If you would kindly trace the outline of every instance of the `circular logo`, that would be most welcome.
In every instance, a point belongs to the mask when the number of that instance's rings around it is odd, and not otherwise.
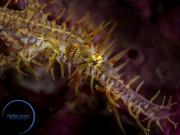
[[[3,110],[2,113],[3,124],[5,128],[11,132],[15,133],[16,134],[22,134],[27,132],[31,129],[34,124],[35,120],[35,113],[33,107],[27,102],[23,100],[14,100],[6,104],[6,105]]]

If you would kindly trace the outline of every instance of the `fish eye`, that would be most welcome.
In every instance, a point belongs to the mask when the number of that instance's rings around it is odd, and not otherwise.
[[[94,61],[92,61],[92,64],[95,65],[98,63],[98,60]]]

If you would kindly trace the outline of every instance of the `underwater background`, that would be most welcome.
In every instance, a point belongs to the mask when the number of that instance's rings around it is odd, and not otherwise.
[[[171,112],[176,113],[170,118],[175,122],[180,122],[180,63],[180,0],[93,0],[59,0],[54,4],[45,7],[44,12],[48,12],[53,11],[63,6],[68,8],[62,18],[56,23],[60,24],[64,18],[74,10],[77,11],[70,21],[68,26],[85,15],[89,11],[91,16],[90,21],[97,24],[105,20],[111,20],[112,24],[98,35],[97,39],[107,32],[114,22],[119,22],[110,37],[110,41],[116,38],[118,39],[115,44],[114,54],[121,51],[131,45],[132,46],[128,53],[120,60],[116,64],[118,65],[130,58],[130,62],[118,73],[126,73],[122,78],[126,83],[135,76],[139,75],[142,77],[131,86],[134,90],[143,79],[145,81],[139,92],[145,98],[150,99],[159,89],[161,92],[154,102],[160,105],[165,95],[167,99],[172,95],[172,101],[178,103],[172,107]],[[45,67],[34,66],[41,77],[40,79],[35,77],[26,67],[21,70],[29,74],[29,77],[19,75],[16,70],[9,70],[4,73],[6,78],[5,80],[0,80],[0,91],[1,95],[0,100],[2,106],[8,102],[15,99],[21,99],[30,103],[33,107],[36,113],[36,121],[32,129],[26,134],[31,135],[92,135],[96,134],[111,135],[123,135],[116,121],[114,114],[107,111],[107,99],[104,93],[96,91],[94,96],[90,89],[89,78],[80,84],[79,91],[79,95],[78,99],[75,98],[74,89],[74,83],[68,87],[68,71],[65,69],[65,78],[61,78],[60,68],[58,63],[54,63],[54,68],[56,81],[53,81],[50,72],[45,73]],[[138,126],[133,118],[128,114],[127,107],[119,100],[120,107],[119,112],[123,126],[126,131],[127,135],[144,135],[144,133]],[[161,125],[165,132],[163,132],[152,122],[150,135],[180,135],[180,127],[178,125],[176,130],[167,120],[162,120]],[[14,1],[12,0],[8,7],[11,9],[20,10],[25,8],[24,0],[19,0],[18,4],[14,6]],[[2,41],[0,43],[0,53],[8,54],[8,50]],[[0,0],[1,8],[8,0]],[[40,4],[47,2],[49,0],[39,0]],[[58,13],[49,17],[51,21]],[[0,129],[0,134],[5,135],[4,131]],[[147,120],[142,125],[147,126]],[[96,80],[94,84],[99,84]]]

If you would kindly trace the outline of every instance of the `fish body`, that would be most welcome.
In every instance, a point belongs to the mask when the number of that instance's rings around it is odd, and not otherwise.
[[[177,124],[175,123],[169,118],[172,114],[170,111],[172,103],[170,98],[168,104],[164,106],[165,98],[160,106],[151,102],[158,96],[159,92],[149,101],[137,93],[143,83],[143,82],[139,84],[135,91],[129,86],[140,77],[138,75],[125,84],[120,75],[117,72],[128,63],[129,59],[121,65],[114,67],[114,64],[127,53],[130,47],[120,52],[111,58],[109,58],[113,51],[113,45],[115,40],[109,43],[108,39],[116,25],[116,22],[107,33],[94,43],[93,38],[108,25],[110,24],[110,21],[104,21],[93,28],[89,20],[90,14],[86,13],[83,17],[78,20],[72,25],[70,27],[66,26],[67,23],[75,12],[70,13],[64,20],[61,25],[56,24],[56,21],[60,19],[65,11],[64,7],[58,9],[58,10],[47,13],[43,13],[42,9],[55,1],[51,1],[44,4],[40,5],[37,0],[25,0],[26,4],[26,9],[19,11],[7,9],[10,0],[9,0],[5,6],[0,9],[0,38],[6,45],[10,51],[9,55],[0,54],[0,68],[1,78],[4,78],[3,72],[11,68],[15,68],[20,74],[29,76],[21,70],[21,66],[25,65],[27,67],[38,77],[40,77],[33,67],[31,65],[32,63],[40,66],[43,64],[35,60],[38,58],[46,60],[46,71],[50,70],[53,80],[56,78],[54,77],[53,62],[59,62],[61,69],[61,76],[64,77],[64,65],[68,66],[70,80],[69,85],[75,80],[76,81],[75,90],[76,97],[78,94],[78,88],[82,74],[84,74],[91,77],[90,84],[91,91],[94,93],[93,87],[94,87],[93,83],[95,78],[102,86],[95,85],[96,90],[103,92],[106,94],[108,101],[108,107],[109,111],[113,111],[121,130],[125,133],[121,123],[117,108],[119,107],[117,101],[122,100],[127,106],[129,113],[136,121],[140,128],[144,130],[145,134],[149,134],[151,122],[155,122],[163,130],[160,124],[160,120],[167,119],[176,127]],[[142,125],[139,119],[139,114],[142,113],[147,116],[148,122],[147,129]],[[61,13],[50,22],[47,18],[48,16],[57,12]],[[71,69],[72,66],[77,69],[71,74]]]

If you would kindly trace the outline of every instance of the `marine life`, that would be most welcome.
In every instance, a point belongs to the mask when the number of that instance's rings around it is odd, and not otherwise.
[[[28,76],[28,74],[21,70],[22,65],[28,67],[36,77],[40,77],[31,64],[35,64],[41,66],[45,63],[38,62],[35,58],[40,58],[46,61],[46,72],[50,71],[53,79],[55,81],[53,65],[56,60],[60,65],[62,79],[64,76],[64,65],[67,65],[69,73],[69,85],[75,80],[75,94],[78,98],[78,87],[82,77],[85,79],[89,76],[91,77],[90,82],[90,87],[93,94],[94,92],[94,79],[98,81],[102,86],[95,85],[95,89],[105,93],[108,100],[108,110],[114,112],[117,121],[123,133],[126,133],[121,123],[118,111],[119,104],[116,102],[120,99],[126,104],[130,114],[135,120],[139,127],[143,130],[146,135],[150,133],[150,126],[153,121],[158,125],[163,132],[160,122],[161,120],[166,119],[176,127],[178,123],[174,123],[169,117],[174,114],[170,113],[171,106],[175,103],[171,103],[171,97],[169,98],[167,106],[165,103],[165,96],[160,106],[151,102],[159,95],[159,90],[149,101],[137,93],[144,82],[141,82],[137,87],[135,91],[129,86],[139,78],[138,75],[125,84],[121,77],[123,74],[118,75],[118,71],[124,67],[128,63],[129,59],[125,62],[114,68],[115,63],[129,51],[130,47],[118,53],[114,57],[110,57],[113,51],[113,45],[116,40],[109,42],[109,38],[117,23],[114,23],[108,32],[98,40],[94,42],[96,35],[109,25],[112,21],[103,21],[95,27],[89,20],[90,16],[89,12],[69,27],[66,25],[76,11],[72,11],[62,22],[61,25],[56,24],[57,20],[61,19],[66,9],[65,7],[60,7],[58,10],[46,13],[42,11],[45,7],[56,2],[55,0],[40,5],[37,0],[25,0],[26,5],[26,9],[20,11],[7,9],[7,7],[11,0],[9,0],[4,7],[0,8],[0,37],[9,49],[10,53],[9,55],[0,54],[0,78],[5,78],[3,72],[11,68],[16,69],[19,74],[26,76]],[[139,120],[139,114],[141,113],[147,116],[148,123],[147,127],[144,127]],[[52,21],[48,21],[47,16],[60,12]],[[71,67],[76,67],[75,71],[71,74]]]

